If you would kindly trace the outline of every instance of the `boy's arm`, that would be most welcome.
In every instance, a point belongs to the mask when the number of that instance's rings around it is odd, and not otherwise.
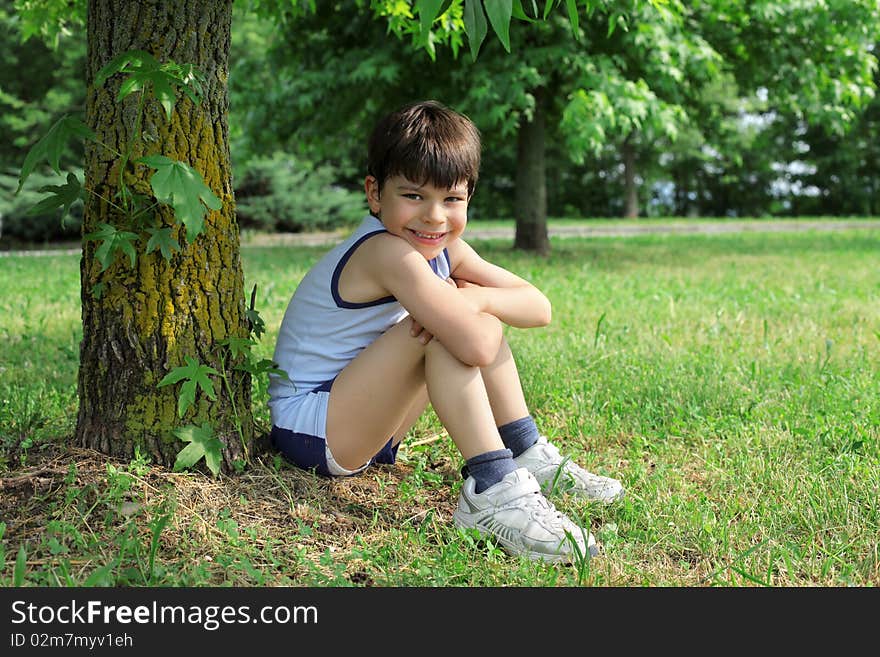
[[[452,269],[451,277],[460,285],[460,293],[475,300],[484,310],[510,326],[521,328],[528,328],[544,326],[550,322],[552,313],[550,303],[546,296],[530,283],[509,271],[483,259],[466,243],[460,239],[448,247]]]
[[[439,278],[420,254],[403,240],[392,235],[379,235],[362,244],[364,273],[372,278],[397,299],[417,323],[426,329],[456,358],[472,366],[484,367],[494,362],[501,344],[502,328],[498,319],[482,307],[480,299],[473,296],[469,298],[460,291]]]

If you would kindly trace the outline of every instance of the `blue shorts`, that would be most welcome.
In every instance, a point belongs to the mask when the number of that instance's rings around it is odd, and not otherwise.
[[[328,477],[346,477],[362,471],[374,463],[383,463],[394,464],[397,458],[397,445],[392,445],[394,438],[390,438],[383,448],[368,462],[355,470],[348,470],[337,463],[327,446],[327,407],[330,401],[330,390],[336,377],[312,389],[306,394],[290,400],[277,400],[273,409],[271,438],[273,447],[283,454],[288,461],[306,470],[313,470]]]
[[[389,440],[381,450],[366,464],[355,470],[347,470],[338,465],[330,452],[325,439],[320,437],[307,434],[293,432],[289,430],[273,426],[271,433],[271,443],[288,461],[301,468],[309,470],[313,469],[318,473],[325,476],[350,476],[362,471],[372,464],[395,464],[399,445],[393,444],[393,438]]]

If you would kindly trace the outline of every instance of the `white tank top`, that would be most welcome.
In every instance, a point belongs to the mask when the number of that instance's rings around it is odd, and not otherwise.
[[[287,308],[281,324],[274,353],[274,360],[290,379],[270,375],[269,404],[272,408],[276,402],[304,395],[332,379],[367,346],[406,316],[407,312],[393,296],[362,303],[351,303],[342,299],[338,289],[339,278],[346,263],[361,243],[372,236],[386,231],[381,221],[371,215],[366,217],[352,234],[328,253],[307,273],[298,286]],[[443,253],[429,262],[434,272],[444,280],[450,276],[449,253],[444,249]]]

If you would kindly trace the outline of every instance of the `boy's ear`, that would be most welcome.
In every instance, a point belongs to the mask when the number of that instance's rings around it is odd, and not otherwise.
[[[365,192],[370,211],[374,214],[378,213],[381,207],[380,196],[380,186],[378,180],[373,176],[366,176],[364,184]]]

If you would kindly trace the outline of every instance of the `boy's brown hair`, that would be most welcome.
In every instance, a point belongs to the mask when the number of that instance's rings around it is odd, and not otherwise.
[[[481,140],[479,131],[470,119],[436,101],[423,101],[407,105],[387,115],[378,122],[369,140],[367,173],[377,179],[380,189],[388,178],[399,175],[421,185],[429,182],[438,188],[447,189],[466,180],[468,188],[468,197],[472,196],[478,178],[481,153]]]

